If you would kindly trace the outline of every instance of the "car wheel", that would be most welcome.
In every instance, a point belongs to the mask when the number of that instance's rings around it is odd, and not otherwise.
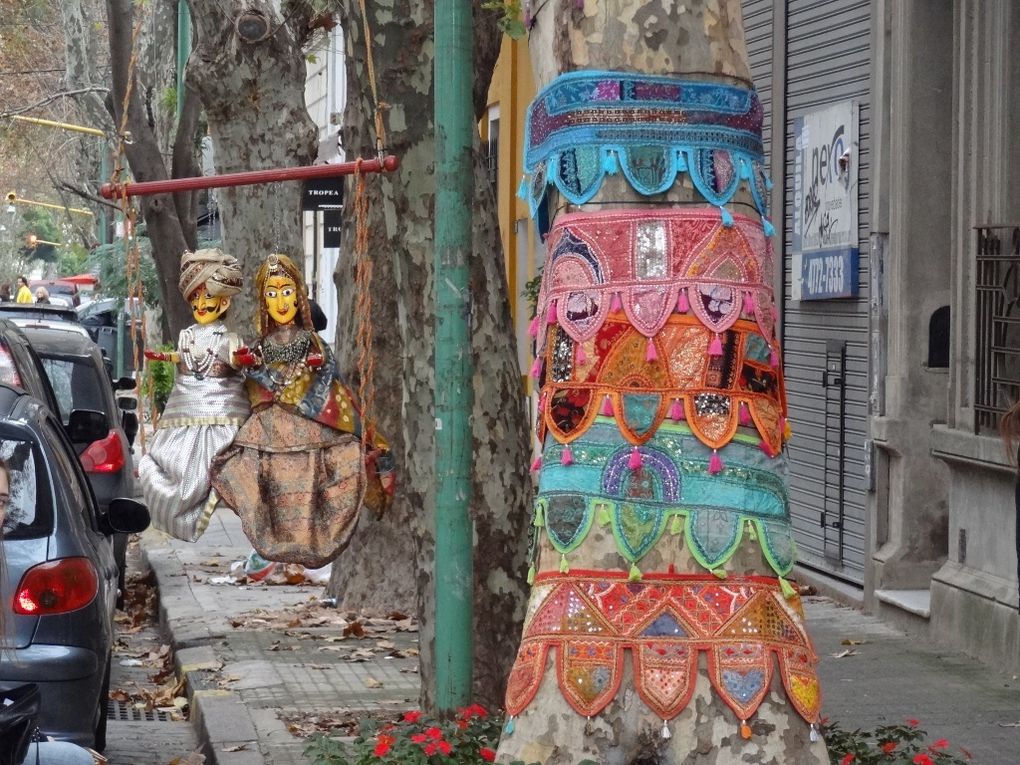
[[[106,747],[108,712],[108,705],[112,660],[113,658],[111,650],[108,660],[102,685],[98,703],[99,711],[95,732],[93,748],[98,752],[102,753]]]

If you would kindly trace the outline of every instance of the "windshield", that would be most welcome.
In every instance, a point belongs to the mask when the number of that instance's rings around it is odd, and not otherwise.
[[[69,423],[70,412],[75,409],[85,409],[106,412],[102,386],[110,384],[100,376],[100,370],[97,370],[89,358],[75,357],[41,356],[41,361],[54,392],[59,407],[61,420],[65,426]]]
[[[26,440],[0,437],[0,458],[7,467],[9,482],[9,496],[2,522],[2,530],[5,538],[10,538],[36,535],[37,530],[45,533],[48,520],[40,510],[42,503],[37,502],[37,480],[38,450],[33,450],[32,442]],[[0,477],[0,490],[4,480]]]

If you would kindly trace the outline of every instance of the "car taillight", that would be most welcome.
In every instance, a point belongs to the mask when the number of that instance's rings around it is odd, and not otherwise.
[[[91,561],[82,557],[72,557],[35,565],[25,573],[16,591],[13,610],[16,614],[40,616],[70,612],[82,608],[92,602],[98,591],[98,575]]]
[[[120,439],[116,431],[111,430],[107,437],[91,443],[82,453],[79,458],[83,469],[88,473],[112,473],[120,471],[125,465],[124,455]]]
[[[6,343],[0,342],[0,382],[18,387],[21,387],[21,381],[14,362],[14,359]]]

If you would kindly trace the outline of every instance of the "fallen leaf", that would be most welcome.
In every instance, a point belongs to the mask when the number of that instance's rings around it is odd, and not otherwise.
[[[859,655],[856,651],[852,649],[847,649],[832,655],[832,657],[837,659]]]
[[[372,689],[381,688],[383,687],[383,683],[374,678],[368,675],[363,681],[364,685],[368,688]]]
[[[849,646],[863,645],[869,642],[865,640],[851,639],[848,638],[841,641],[841,644]]]
[[[232,752],[247,751],[247,744],[240,744],[238,745],[231,745],[223,747],[223,751],[228,753]]]

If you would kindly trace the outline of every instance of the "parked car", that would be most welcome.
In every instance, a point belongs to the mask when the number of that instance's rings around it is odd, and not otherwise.
[[[89,422],[72,417],[72,424],[85,424],[81,434],[73,425],[68,433],[48,406],[17,388],[0,384],[0,456],[8,466],[10,493],[3,529],[4,568],[0,568],[0,585],[7,639],[0,667],[0,688],[7,689],[26,682],[37,683],[42,694],[38,723],[43,734],[99,749],[105,747],[108,691],[114,632],[114,614],[118,572],[111,539],[113,532],[138,533],[148,526],[149,516],[144,505],[130,498],[111,499],[105,512],[99,509],[89,483],[76,457],[72,441],[90,437]]]
[[[129,373],[135,370],[136,356],[132,342],[132,325],[141,326],[142,304],[135,298],[124,300],[120,298],[102,298],[82,306],[77,309],[80,322],[112,363],[116,360],[118,342],[122,347],[123,372]],[[119,335],[118,318],[123,318],[123,335]],[[141,348],[137,359],[141,363]]]
[[[29,286],[35,296],[38,287],[43,287],[47,290],[51,303],[73,307],[77,307],[80,303],[79,286],[74,282],[58,279],[35,279],[29,281]]]
[[[135,495],[134,468],[131,446],[138,429],[136,397],[115,397],[115,391],[133,390],[136,382],[129,376],[112,381],[99,348],[81,326],[69,323],[40,321],[31,319],[10,320],[21,328],[39,357],[57,401],[57,412],[65,428],[70,426],[71,413],[77,409],[101,413],[103,426],[101,437],[87,442],[74,443],[75,450],[90,482],[101,511],[105,512],[113,499]],[[119,586],[123,593],[127,539],[126,535],[116,535],[114,546],[119,569]]]
[[[0,383],[11,385],[21,388],[47,404],[54,413],[59,412],[59,407],[45,371],[38,356],[25,335],[12,320],[0,318]]]
[[[22,303],[7,302],[9,303],[0,303],[0,317],[9,318],[30,318],[70,322],[76,324],[80,324],[78,310],[69,306],[54,304]]]

